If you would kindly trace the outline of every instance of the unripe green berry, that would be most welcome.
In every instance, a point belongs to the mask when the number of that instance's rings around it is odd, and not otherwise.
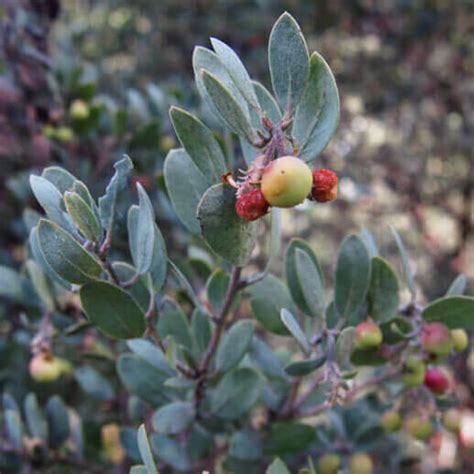
[[[62,370],[61,360],[55,356],[42,354],[36,354],[31,360],[29,365],[29,369],[31,377],[36,381],[40,383],[47,383],[52,382],[56,380],[60,377]]]
[[[397,431],[401,428],[402,424],[402,419],[400,415],[397,411],[388,411],[383,414],[381,421],[382,426],[385,432],[389,433]]]
[[[463,329],[454,329],[450,331],[454,351],[458,352],[462,352],[463,351],[467,348],[469,344],[469,340],[467,332]]]
[[[434,426],[432,422],[428,419],[417,416],[412,416],[405,421],[405,430],[414,437],[422,441],[426,441],[430,439],[434,433]]]
[[[71,117],[75,120],[84,120],[88,118],[90,114],[90,109],[88,105],[85,101],[78,99],[73,101],[70,107],[69,112]]]
[[[63,126],[58,128],[57,127],[55,134],[55,138],[59,141],[66,143],[70,141],[74,138],[74,133],[72,129],[68,127]]]
[[[341,460],[340,456],[334,453],[329,453],[322,455],[318,462],[318,474],[336,474],[339,470],[341,464]]]
[[[434,323],[425,324],[422,331],[421,340],[423,349],[432,354],[443,356],[447,355],[452,351],[453,344],[450,331],[447,326],[439,322],[432,322]]]
[[[442,424],[447,430],[455,433],[459,431],[461,423],[462,418],[461,413],[457,408],[451,408],[442,414]]]
[[[381,344],[383,336],[382,335],[381,328],[370,319],[360,324],[355,328],[356,333],[355,340],[355,346],[359,349],[365,350],[370,349],[376,348]]]
[[[313,178],[311,170],[302,159],[291,156],[284,156],[273,161],[264,169],[261,182],[261,190],[265,198],[269,204],[275,207],[287,208],[295,206],[303,202],[311,191]]]
[[[405,384],[411,386],[421,385],[424,381],[426,369],[425,363],[418,357],[412,355],[409,357],[404,365],[402,375],[402,379]]]
[[[351,455],[348,461],[348,470],[349,474],[371,474],[373,471],[373,463],[371,459],[367,454],[363,453],[358,453]]]

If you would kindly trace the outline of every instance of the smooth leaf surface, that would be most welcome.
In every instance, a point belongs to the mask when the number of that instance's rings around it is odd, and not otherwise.
[[[46,275],[42,270],[38,264],[34,260],[28,259],[25,264],[32,284],[36,293],[40,298],[43,303],[49,311],[54,311],[55,305],[55,299],[53,290],[50,282]],[[1,276],[1,266],[0,268],[0,278]],[[11,282],[8,284],[11,285]]]
[[[124,188],[127,182],[127,179],[133,167],[132,162],[128,156],[126,156],[114,164],[115,172],[111,180],[107,186],[105,194],[99,198],[99,210],[102,226],[106,229],[110,229],[112,226],[115,213],[116,202],[118,193]]]
[[[250,355],[251,358],[260,370],[268,377],[273,377],[283,379],[287,378],[280,359],[274,353],[269,345],[262,340],[254,336],[252,341]]]
[[[310,70],[308,83],[300,103],[296,111],[292,132],[300,148],[300,158],[308,162],[312,161],[325,149],[336,129],[339,121],[340,105],[338,90],[334,77],[327,63],[318,53],[314,52],[310,59]]]
[[[206,284],[206,290],[207,300],[211,307],[213,312],[217,313],[223,303],[227,290],[230,280],[230,276],[223,269],[217,268],[211,275],[208,280]]]
[[[90,321],[97,325],[99,329],[107,335],[119,339],[127,339],[139,337],[144,333],[145,327],[145,315],[134,299],[124,290],[110,283],[103,281],[94,281],[83,286],[80,291],[80,298],[83,309]]]
[[[301,98],[305,89],[309,73],[309,57],[306,43],[299,26],[295,20],[289,13],[285,12],[280,17],[274,25],[270,35],[268,50],[268,58],[273,89],[278,99],[280,105],[282,109],[290,108],[294,110]]]
[[[158,322],[157,328],[160,336],[163,340],[170,335],[179,344],[186,348],[192,348],[192,339],[189,324],[186,315],[178,304],[171,300],[167,300],[163,305],[162,303],[161,313]]]
[[[235,458],[244,460],[257,461],[262,458],[262,443],[259,434],[249,429],[235,432],[231,439],[229,450],[229,455]]]
[[[158,472],[151,450],[149,443],[148,438],[144,424],[139,427],[137,434],[137,441],[140,454],[145,465],[147,474],[158,474]]]
[[[184,471],[188,473],[191,469],[192,465],[186,450],[184,446],[180,444],[176,439],[172,439],[167,436],[159,434],[152,434],[151,441],[153,450],[156,454],[158,459],[169,465],[177,471],[180,472]]]
[[[49,436],[48,424],[45,416],[38,403],[37,397],[34,393],[30,393],[25,397],[24,408],[26,423],[31,436],[39,439],[47,444]]]
[[[93,211],[80,195],[74,192],[66,192],[64,195],[64,202],[68,213],[73,223],[76,227],[87,240],[94,241],[99,241],[101,234],[101,229],[99,221]]]
[[[344,371],[350,371],[354,369],[351,362],[351,354],[353,350],[354,346],[355,334],[355,327],[347,327],[342,330],[337,339],[336,343],[335,354],[335,358],[340,368]]]
[[[71,190],[76,179],[72,174],[63,168],[58,166],[51,166],[43,169],[41,176],[50,182],[58,189],[61,194],[64,194],[66,191]]]
[[[249,290],[251,297],[251,306],[253,314],[260,323],[266,330],[279,335],[290,335],[287,329],[280,318],[280,312],[282,308],[288,308],[292,313],[297,311],[291,299],[288,289],[284,283],[273,275],[268,274],[264,279],[251,286]]]
[[[165,355],[159,347],[146,339],[136,338],[138,339],[131,339],[127,340],[127,345],[131,351],[147,362],[165,375],[171,376],[176,375],[176,371],[171,368]]]
[[[213,393],[212,402],[212,410],[218,417],[231,420],[239,418],[253,407],[260,397],[263,389],[262,377],[256,372],[249,368],[239,368],[226,374],[221,380]]]
[[[427,321],[438,321],[443,323],[451,329],[459,328],[470,329],[474,329],[474,298],[465,296],[450,296],[436,300],[425,307],[422,313],[422,317]]]
[[[335,295],[335,305],[338,312],[342,317],[348,318],[355,313],[365,300],[366,294],[369,286],[370,276],[370,261],[367,249],[361,240],[356,235],[352,235],[345,238],[339,253],[336,270]]]
[[[252,107],[259,109],[259,103],[250,78],[248,72],[238,56],[233,49],[223,42],[215,38],[211,38],[211,43],[217,55],[235,84],[243,96]]]
[[[240,361],[248,350],[252,339],[254,329],[251,320],[244,320],[236,323],[228,330],[219,346],[216,356],[216,370],[220,372],[226,372],[234,368]]]
[[[48,401],[45,409],[45,413],[48,421],[50,442],[53,448],[58,447],[68,439],[70,432],[67,407],[58,395],[53,395]]]
[[[292,422],[277,422],[272,425],[270,434],[265,445],[265,451],[271,454],[284,455],[284,454],[297,453],[305,450],[312,442],[315,438],[315,431],[314,427],[302,423]]]
[[[245,265],[248,261],[254,248],[258,227],[258,222],[249,222],[239,218],[235,211],[235,190],[229,186],[220,184],[210,187],[203,196],[198,207],[198,215],[203,237],[214,252],[234,265],[241,266]]]
[[[203,194],[209,186],[208,178],[205,178],[184,150],[180,149],[178,150],[171,150],[166,157],[164,165],[164,173],[167,191],[174,209],[178,217],[191,233],[200,234],[200,226],[197,217],[197,208]]]
[[[399,299],[399,289],[397,276],[388,263],[380,257],[374,257],[371,261],[371,270],[370,285],[368,295],[369,309],[369,313],[374,320],[380,323],[388,321],[394,317],[398,313]]]
[[[83,248],[71,235],[56,224],[50,221],[42,219],[38,226],[38,241],[44,258],[50,267],[62,278],[70,283],[83,284],[98,277],[102,271],[99,261]]]
[[[311,311],[308,315],[323,318],[325,307],[324,286],[318,266],[314,265],[314,261],[307,253],[300,249],[296,249],[295,256],[296,271],[299,285],[303,295],[306,305]]]
[[[112,386],[107,378],[106,378],[96,370],[89,366],[83,366],[75,369],[75,377],[81,388],[84,392],[97,399],[107,401],[112,400],[115,396]]]
[[[281,319],[283,323],[296,340],[304,352],[309,352],[310,349],[309,344],[305,335],[297,320],[287,309],[283,308],[280,313]]]
[[[187,429],[194,419],[195,415],[195,410],[191,402],[180,401],[176,401],[162,407],[154,413],[152,420],[153,428],[159,433],[172,435],[180,433]]]
[[[467,285],[467,277],[463,274],[459,274],[451,284],[446,294],[446,296],[462,296],[464,293],[466,289]]]
[[[311,260],[314,266],[317,268],[322,284],[324,284],[324,280],[322,275],[322,271],[318,260],[315,254],[306,241],[294,237],[290,242],[285,252],[284,261],[284,271],[285,279],[291,294],[293,300],[302,312],[308,315],[312,312],[306,301],[300,282],[296,265],[296,251],[299,250],[305,253]]]
[[[218,78],[208,71],[204,70],[201,73],[204,86],[209,96],[215,107],[220,113],[232,131],[240,136],[245,137],[248,142],[252,143],[255,137],[247,114],[241,104],[234,97],[231,92]]]
[[[220,177],[227,172],[224,155],[220,146],[209,128],[204,125],[198,118],[186,111],[177,107],[172,107],[169,112],[172,123],[178,137],[183,147],[188,155],[207,180],[209,185],[219,181]]]
[[[10,409],[7,409],[4,414],[6,433],[10,442],[15,449],[21,451],[23,447],[23,434],[24,430],[22,422],[20,416],[18,412]]]
[[[285,371],[290,375],[295,376],[304,376],[309,374],[323,366],[326,360],[325,356],[317,358],[299,361],[290,363],[285,367]]]
[[[402,262],[403,273],[406,284],[411,293],[413,298],[414,298],[416,294],[415,281],[415,276],[411,266],[408,254],[402,239],[400,235],[396,229],[390,224],[390,229],[398,248]]]

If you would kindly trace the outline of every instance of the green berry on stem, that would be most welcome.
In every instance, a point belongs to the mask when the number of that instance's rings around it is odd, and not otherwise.
[[[271,205],[275,207],[286,208],[293,207],[302,203],[311,191],[313,180],[312,174],[310,169],[306,163],[300,159],[292,156],[284,156],[273,161],[267,165],[263,172],[261,183],[261,190],[266,200]]]
[[[373,464],[372,460],[368,454],[362,453],[358,453],[351,455],[348,461],[348,470],[349,474],[371,474],[373,471]]]
[[[72,103],[69,110],[70,116],[75,120],[84,120],[88,118],[90,114],[90,110],[89,105],[84,101],[79,99],[75,99]]]
[[[381,420],[381,424],[385,432],[389,433],[397,431],[401,428],[402,424],[402,419],[398,411],[388,411],[384,413]]]
[[[454,329],[450,331],[454,351],[458,352],[462,352],[463,351],[468,347],[469,343],[469,338],[467,332],[463,329]]]
[[[405,422],[405,430],[411,435],[415,438],[422,441],[426,441],[430,439],[434,433],[435,429],[433,423],[429,419],[418,416],[410,416]]]
[[[376,348],[381,344],[383,337],[382,332],[379,326],[370,319],[357,325],[355,329],[356,333],[355,340],[355,344],[356,348],[360,349],[365,350]]]
[[[408,357],[408,358],[404,365],[402,373],[402,379],[405,384],[410,386],[414,386],[421,385],[424,381],[425,376],[426,368],[425,364],[423,360],[416,356],[413,355]]]
[[[336,474],[339,470],[341,463],[341,459],[339,455],[334,453],[327,453],[320,457],[318,464],[318,473],[323,474]]]
[[[39,383],[47,383],[52,382],[58,379],[62,372],[62,366],[61,359],[49,354],[40,353],[34,356],[31,360],[29,366],[29,371],[32,378]]]
[[[462,417],[461,412],[455,408],[451,408],[442,414],[442,423],[445,428],[449,431],[455,433],[459,431],[461,424]]]

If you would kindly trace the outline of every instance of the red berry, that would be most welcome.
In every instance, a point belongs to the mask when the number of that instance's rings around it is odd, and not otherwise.
[[[443,394],[449,389],[450,383],[448,378],[444,372],[438,368],[432,367],[427,370],[425,376],[424,380],[424,384],[432,391],[437,394]]]
[[[330,201],[336,199],[337,195],[338,177],[334,171],[327,169],[321,169],[313,171],[313,185],[311,194],[313,199],[319,202],[325,202]]]
[[[238,216],[244,220],[251,221],[255,220],[263,216],[268,212],[269,204],[266,200],[263,194],[259,188],[254,188],[254,189],[238,197],[235,206]]]

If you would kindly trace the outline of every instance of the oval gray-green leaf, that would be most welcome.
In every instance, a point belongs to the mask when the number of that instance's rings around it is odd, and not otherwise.
[[[253,323],[249,320],[244,320],[236,323],[226,333],[219,346],[216,356],[216,370],[219,372],[226,372],[236,367],[249,349],[253,334]]]
[[[416,294],[415,281],[415,276],[411,266],[409,258],[408,253],[401,237],[397,230],[390,224],[390,229],[397,245],[400,255],[402,262],[403,274],[408,288],[414,299]]]
[[[195,416],[195,410],[193,404],[190,402],[180,401],[176,401],[162,407],[155,412],[152,418],[152,423],[155,430],[160,433],[173,435],[178,434],[186,430],[193,421]]]
[[[315,265],[313,260],[307,253],[302,250],[297,248],[295,251],[295,259],[298,282],[306,304],[310,311],[307,315],[323,318],[325,307],[324,286],[318,266]]]
[[[309,344],[305,335],[303,331],[298,322],[291,312],[284,308],[281,311],[280,316],[283,323],[287,328],[293,336],[305,353],[310,351]]]
[[[191,158],[196,166],[208,180],[209,185],[218,181],[222,175],[228,171],[225,162],[225,158],[221,148],[210,129],[203,124],[198,118],[186,111],[177,107],[171,107],[169,114],[177,136],[189,157]]]
[[[466,289],[467,283],[467,279],[465,275],[464,274],[460,274],[454,279],[449,288],[447,291],[446,296],[462,296],[464,293]]]
[[[68,439],[70,432],[67,406],[58,395],[53,395],[48,401],[45,410],[49,426],[50,443],[54,448],[58,447]]]
[[[255,245],[258,229],[259,222],[249,222],[239,218],[235,211],[235,190],[229,186],[219,184],[213,186],[206,191],[201,200],[198,207],[198,215],[203,237],[214,252],[233,264],[238,266],[242,266],[246,264],[250,258]]]
[[[59,276],[70,283],[83,284],[88,282],[98,277],[102,273],[102,268],[98,260],[85,250],[81,246],[71,235],[56,224],[50,221],[42,219],[37,228],[39,244],[43,255],[46,261]]]
[[[371,261],[371,270],[370,285],[368,295],[369,313],[374,320],[381,323],[389,320],[396,316],[399,304],[399,289],[397,276],[389,264],[385,260],[380,257],[374,257]]]
[[[242,95],[252,107],[259,109],[259,103],[257,98],[249,75],[245,67],[238,56],[233,49],[223,42],[215,38],[210,39],[212,45],[220,60],[226,69],[233,81],[236,87],[238,88]]]
[[[321,268],[318,259],[308,243],[301,239],[296,238],[291,240],[285,252],[284,263],[284,270],[285,278],[293,300],[301,310],[304,313],[309,315],[313,312],[306,301],[300,282],[296,265],[296,251],[299,250],[305,253],[309,258],[317,270],[319,274],[322,285],[324,285],[324,281]]]
[[[300,103],[296,111],[292,133],[300,149],[300,158],[308,162],[312,161],[325,149],[336,129],[339,121],[340,105],[338,90],[333,74],[325,61],[318,53],[314,52],[310,59],[310,70],[308,83]]]
[[[290,375],[295,376],[304,376],[309,374],[323,366],[326,360],[325,356],[313,359],[309,359],[293,362],[289,364],[285,367],[285,371]]]
[[[77,193],[67,191],[64,195],[64,202],[68,213],[73,223],[86,239],[92,241],[98,241],[101,237],[101,229],[99,221],[93,211],[80,195]]]
[[[223,117],[230,128],[238,135],[246,138],[249,143],[253,143],[255,136],[248,117],[244,108],[237,98],[232,95],[230,90],[215,76],[207,70],[202,70],[202,77],[204,86],[210,98],[214,105]]]
[[[69,172],[63,168],[56,166],[51,166],[44,169],[41,176],[53,184],[59,191],[62,194],[67,191],[72,189],[76,177]]]
[[[54,311],[56,303],[55,302],[54,292],[50,281],[35,260],[30,259],[27,260],[25,265],[27,269],[30,279],[36,292],[45,306],[51,311]],[[1,276],[1,266],[0,268],[0,278]],[[11,285],[11,282],[8,283]]]
[[[474,329],[474,298],[465,296],[450,296],[436,300],[425,307],[422,313],[422,317],[428,321],[438,321],[443,323],[451,329],[459,328],[470,329]]]
[[[278,99],[280,105],[282,109],[286,109],[290,106],[293,111],[301,99],[305,89],[309,73],[309,58],[307,46],[303,35],[297,22],[289,13],[285,12],[280,17],[273,26],[270,36],[268,48],[268,58],[273,89]]]
[[[48,424],[45,416],[39,406],[37,398],[34,393],[29,393],[25,399],[24,406],[25,417],[29,432],[32,437],[40,439],[46,444],[48,443],[49,432],[48,428]]]
[[[102,281],[93,281],[83,286],[80,291],[80,297],[82,306],[89,320],[98,326],[99,329],[107,335],[120,339],[127,339],[140,337],[144,333],[145,327],[145,316],[135,300],[124,290],[108,282]]]
[[[370,261],[367,249],[362,241],[356,235],[351,235],[344,239],[339,253],[336,270],[335,293],[335,305],[338,312],[341,317],[348,318],[355,313],[365,300],[370,280]]]
[[[164,173],[167,191],[174,209],[178,217],[181,221],[192,233],[196,234],[200,233],[200,226],[196,216],[198,204],[209,185],[208,181],[202,174],[184,150],[180,149],[176,149],[169,152],[165,160],[164,167]]]
[[[141,457],[145,465],[147,474],[159,474],[152,454],[144,424],[139,427],[137,434],[137,442]]]

